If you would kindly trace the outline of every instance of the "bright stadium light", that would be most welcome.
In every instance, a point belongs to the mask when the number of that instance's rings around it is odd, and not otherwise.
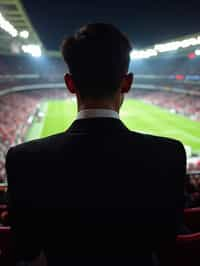
[[[148,58],[153,56],[157,56],[159,54],[153,49],[149,49],[145,50],[133,50],[130,55],[131,59],[134,60],[132,59],[137,59]]]
[[[12,24],[4,18],[2,14],[0,12],[0,28],[7,32],[8,33],[13,37],[17,37],[18,33],[18,32]]]
[[[196,39],[197,45],[200,44],[200,35],[199,36],[198,35]]]
[[[195,37],[197,38],[193,38],[185,39],[181,41],[177,41],[171,42],[164,44],[158,44],[154,46],[154,49],[159,52],[161,53],[163,52],[174,51],[179,49],[180,48],[188,48],[186,47],[194,46],[200,44],[200,36]]]
[[[196,49],[198,50],[195,50],[195,54],[198,56],[200,56],[200,49]]]
[[[153,48],[144,50],[133,50],[130,54],[131,59],[137,59],[148,58],[153,56],[157,56],[160,53],[168,52],[172,51],[176,51],[181,48],[183,49],[188,47],[193,46],[200,45],[200,34],[199,36],[191,38],[180,40],[182,41],[174,41],[166,43],[160,44],[155,44]],[[200,51],[199,49],[195,51],[195,55],[199,55],[199,51]]]
[[[27,39],[29,36],[29,32],[25,30],[23,32],[22,30],[19,34],[21,38]]]
[[[174,41],[176,42],[171,42],[164,44],[158,44],[154,46],[154,49],[159,52],[162,53],[162,52],[173,51],[178,49],[180,45],[180,42],[178,41]]]
[[[22,49],[24,53],[28,53],[32,55],[34,57],[41,57],[42,53],[41,48],[39,45],[30,44],[28,45],[22,45]]]
[[[198,43],[198,39],[194,38],[189,38],[191,39],[186,39],[180,42],[181,43],[181,47],[184,48],[191,46],[197,45]]]

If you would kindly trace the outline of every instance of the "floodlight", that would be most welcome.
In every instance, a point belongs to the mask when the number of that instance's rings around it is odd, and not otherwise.
[[[195,54],[198,56],[200,56],[200,49],[196,49],[198,50],[195,50]]]
[[[25,30],[23,32],[22,30],[19,34],[21,38],[27,39],[29,36],[29,32]]]
[[[162,53],[163,52],[173,51],[176,50],[180,47],[180,42],[178,41],[174,41],[176,42],[171,42],[164,44],[158,44],[154,46],[154,49],[157,51]]]
[[[198,44],[197,41],[197,39],[195,38],[189,38],[191,39],[186,39],[182,41],[181,42],[181,47],[184,48],[191,46],[195,46],[194,45]]]
[[[158,54],[157,51],[156,51],[153,49],[148,49],[146,50],[133,50],[130,55],[130,56],[132,60],[135,59],[150,58],[148,57],[156,56]]]
[[[18,32],[12,24],[4,18],[2,14],[0,12],[0,28],[7,32],[8,33],[13,37],[16,37],[18,34]]]
[[[30,44],[28,45],[22,45],[22,49],[24,53],[28,53],[32,55],[34,57],[40,57],[42,54],[41,47],[38,45]]]
[[[131,59],[137,59],[148,58],[152,56],[156,56],[160,53],[168,52],[172,51],[176,51],[181,48],[183,49],[188,47],[195,46],[200,44],[200,35],[198,35],[198,36],[186,39],[184,39],[180,41],[174,41],[166,43],[160,44],[155,44],[153,48],[144,50],[133,50],[130,54]],[[199,53],[200,49],[196,50],[194,56],[196,55],[200,55]]]

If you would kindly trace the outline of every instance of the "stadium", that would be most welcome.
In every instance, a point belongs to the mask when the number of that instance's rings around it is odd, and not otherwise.
[[[63,78],[64,74],[67,70],[59,51],[48,51],[43,44],[20,0],[0,0],[0,191],[0,212],[1,216],[0,241],[0,262],[1,260],[1,253],[6,254],[2,260],[3,265],[9,265],[7,255],[10,246],[9,226],[6,221],[7,205],[7,180],[5,166],[6,155],[9,148],[23,142],[45,137],[67,130],[76,116],[76,100],[67,92]],[[195,233],[200,231],[200,184],[200,33],[187,36],[182,36],[164,43],[160,43],[142,50],[132,50],[130,69],[135,75],[134,85],[126,99],[121,110],[120,117],[127,127],[131,130],[180,140],[184,145],[187,155],[187,184],[190,188],[191,206],[191,212],[186,210],[185,214],[189,223],[193,223],[196,230]],[[185,246],[181,251],[182,261],[184,261],[183,250],[187,251],[189,260],[200,251],[200,232],[197,236],[194,254],[191,248],[189,252]],[[192,240],[186,237],[183,242],[192,248]],[[183,263],[178,265],[192,265]]]

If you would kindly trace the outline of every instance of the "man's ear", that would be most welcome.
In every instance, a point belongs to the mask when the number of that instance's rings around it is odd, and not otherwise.
[[[74,94],[75,92],[76,94],[76,88],[71,74],[67,73],[64,75],[64,77],[65,83],[69,91]]]
[[[121,93],[128,93],[131,88],[134,78],[134,77],[133,73],[128,73],[130,74],[125,75],[122,81],[121,86]]]

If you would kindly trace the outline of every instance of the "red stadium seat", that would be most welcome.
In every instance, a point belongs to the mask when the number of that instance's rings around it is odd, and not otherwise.
[[[7,205],[5,204],[1,204],[0,207],[0,214],[7,209]]]
[[[13,254],[12,237],[10,229],[10,227],[0,227],[0,265],[5,266],[10,266],[14,265],[14,260],[13,262],[14,257]]]
[[[0,188],[0,192],[6,192],[7,190],[7,186],[5,185],[1,185]],[[2,205],[1,204],[1,206],[2,206]]]
[[[184,235],[178,235],[176,241],[177,250],[176,251],[176,265],[179,266],[199,266],[200,264],[200,232],[197,233]]]
[[[7,225],[8,223],[8,216],[7,205],[0,205],[0,225]]]
[[[8,226],[9,225],[8,216],[8,210],[7,212],[6,210],[2,212],[0,216],[0,222],[1,222],[3,226]]]
[[[184,210],[184,214],[185,224],[193,233],[198,232],[200,232],[200,207],[196,208],[189,208]]]

